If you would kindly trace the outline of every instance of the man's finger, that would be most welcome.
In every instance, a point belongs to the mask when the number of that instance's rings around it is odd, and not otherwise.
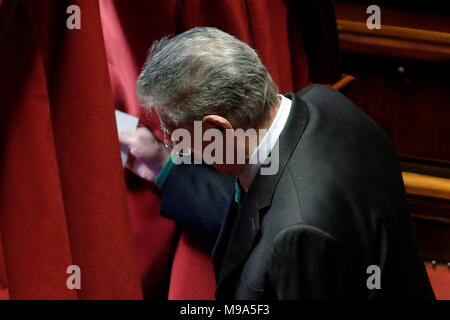
[[[134,133],[124,132],[119,132],[118,137],[119,135],[119,142],[122,144],[129,145],[133,144],[135,140],[135,136]]]

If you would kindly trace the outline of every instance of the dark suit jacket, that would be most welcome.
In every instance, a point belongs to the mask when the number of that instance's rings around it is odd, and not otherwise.
[[[212,167],[205,164],[198,165],[190,164],[182,164],[173,166],[166,180],[160,188],[162,195],[162,200],[160,208],[160,215],[167,218],[174,220],[183,225],[188,226],[208,234],[214,239],[216,238],[227,213],[227,209],[233,195],[235,179],[229,175],[221,174]]]
[[[395,152],[388,139],[376,124],[339,92],[323,86],[310,86],[295,94],[287,94],[293,104],[288,120],[279,140],[280,169],[274,176],[256,176],[245,197],[236,219],[230,213],[222,226],[213,254],[217,285],[216,298],[221,299],[260,299],[391,298],[434,298],[422,261],[417,253],[417,245],[408,210],[401,173]],[[172,170],[163,191],[162,215],[194,225],[211,233],[216,233],[233,200],[231,179],[203,166],[187,165]],[[372,265],[379,266],[381,271],[381,289],[368,290],[367,281],[372,274],[367,272],[367,268]]]
[[[378,298],[399,298],[428,299],[434,297],[422,260],[418,255],[416,239],[408,210],[402,177],[396,154],[388,138],[372,120],[339,92],[325,86],[311,86],[295,94],[286,95],[294,101],[289,117],[279,140],[279,170],[276,175],[268,176],[257,175],[248,190],[236,219],[227,217],[216,244],[213,259],[217,283],[216,299],[304,299],[350,298],[355,299]],[[368,289],[367,281],[374,271],[366,272],[370,265],[380,266],[381,289]]]

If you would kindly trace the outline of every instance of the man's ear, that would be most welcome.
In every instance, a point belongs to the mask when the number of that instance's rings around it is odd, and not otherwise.
[[[229,121],[225,118],[218,115],[208,115],[202,118],[202,126],[204,130],[209,130],[207,129],[215,128],[221,131],[221,132],[225,132],[226,129],[233,129],[233,127]]]

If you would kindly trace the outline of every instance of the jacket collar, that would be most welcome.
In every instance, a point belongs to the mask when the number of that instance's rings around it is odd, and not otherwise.
[[[298,95],[290,94],[285,95],[292,100],[292,106],[290,114],[284,129],[279,138],[278,144],[279,156],[279,169],[276,174],[263,176],[258,173],[250,186],[235,220],[230,218],[229,213],[220,233],[213,254],[213,260],[217,283],[216,297],[220,298],[220,293],[226,285],[224,285],[236,269],[243,264],[248,257],[253,247],[260,230],[260,213],[264,208],[270,207],[274,191],[279,180],[296,146],[302,135],[307,123],[309,114],[305,103]],[[229,229],[231,232],[228,242],[224,237],[224,229]]]

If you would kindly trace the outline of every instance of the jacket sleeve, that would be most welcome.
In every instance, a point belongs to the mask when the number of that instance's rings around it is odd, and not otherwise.
[[[162,200],[160,210],[160,215],[195,228],[198,230],[205,231],[213,236],[217,236],[226,213],[233,191],[234,181],[232,177],[220,173],[213,168],[205,164],[180,164],[176,165],[168,163],[163,169],[156,182],[159,187],[162,194]]]
[[[325,232],[315,227],[303,224],[299,224],[287,228],[281,231],[274,240],[270,271],[270,279],[277,298],[283,300],[314,299],[338,299],[343,297],[343,292],[344,286],[343,279],[342,262],[338,246],[335,240]]]

